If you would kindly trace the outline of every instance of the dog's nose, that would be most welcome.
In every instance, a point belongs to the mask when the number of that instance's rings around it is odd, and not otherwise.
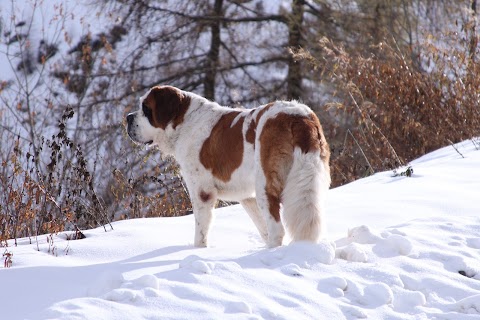
[[[134,119],[134,115],[131,113],[127,115],[127,123],[128,127],[131,127]]]

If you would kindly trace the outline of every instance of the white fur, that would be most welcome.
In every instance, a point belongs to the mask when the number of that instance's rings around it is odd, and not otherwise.
[[[287,179],[283,194],[283,218],[289,233],[292,237],[292,241],[308,241],[317,242],[321,236],[325,231],[325,225],[323,215],[326,193],[330,184],[330,178],[325,169],[324,164],[320,158],[319,152],[303,154],[301,150],[297,147],[294,151],[294,159],[292,167]],[[319,174],[311,174],[315,172]]]
[[[308,116],[312,111],[306,106],[294,101],[289,102],[283,101],[276,102],[262,117],[256,128],[255,147],[244,139],[244,151],[241,165],[232,174],[230,181],[224,182],[216,178],[201,164],[199,155],[204,142],[221,116],[234,110],[241,111],[245,118],[242,129],[244,138],[251,122],[257,117],[259,110],[250,114],[251,110],[226,108],[195,94],[181,91],[192,99],[182,123],[175,128],[170,123],[165,130],[151,126],[141,110],[132,113],[134,120],[128,131],[133,140],[139,143],[145,143],[151,140],[164,153],[173,155],[179,164],[190,194],[195,218],[195,246],[203,247],[208,245],[208,233],[213,220],[212,211],[217,199],[239,201],[251,217],[264,241],[271,247],[281,245],[285,232],[282,222],[278,222],[271,216],[265,192],[265,177],[261,166],[259,137],[266,120],[275,116],[281,112],[294,115]],[[302,154],[299,148],[294,151],[294,161],[283,194],[283,220],[294,241],[299,240],[317,241],[323,227],[322,216],[324,197],[330,182],[330,178],[318,153]],[[211,195],[208,201],[201,200],[201,192]],[[140,100],[140,106],[149,93],[149,91]],[[241,118],[237,116],[232,126]]]

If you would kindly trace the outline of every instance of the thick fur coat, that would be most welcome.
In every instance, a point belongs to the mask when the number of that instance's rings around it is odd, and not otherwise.
[[[286,229],[292,240],[317,242],[322,235],[325,225],[323,217],[325,198],[330,184],[329,149],[319,120],[309,107],[296,101],[277,101],[252,109],[236,109],[221,106],[198,95],[169,86],[157,86],[150,89],[140,100],[140,109],[127,115],[127,131],[132,140],[138,143],[157,147],[165,154],[173,155],[179,164],[191,198],[195,219],[195,246],[203,247],[208,245],[208,235],[212,220],[212,211],[218,199],[240,202],[252,219],[263,239],[270,248],[282,244]]]

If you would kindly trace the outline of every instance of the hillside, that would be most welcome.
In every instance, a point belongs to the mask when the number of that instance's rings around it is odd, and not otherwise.
[[[411,162],[414,172],[412,177],[392,177],[392,172],[384,172],[329,191],[327,221],[330,233],[327,239],[318,244],[298,243],[274,249],[265,249],[250,220],[238,205],[217,210],[212,233],[212,248],[199,249],[192,247],[194,217],[136,219],[113,223],[114,230],[106,232],[101,228],[85,231],[86,239],[67,241],[65,234],[54,235],[48,244],[46,235],[38,237],[40,252],[34,239],[21,239],[18,246],[6,248],[14,255],[12,268],[0,268],[0,300],[2,304],[1,319],[358,319],[478,319],[480,315],[480,222],[478,197],[480,188],[480,153],[477,142],[466,141],[453,147],[446,147]]]

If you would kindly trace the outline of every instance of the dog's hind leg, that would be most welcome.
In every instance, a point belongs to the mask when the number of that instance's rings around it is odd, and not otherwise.
[[[285,233],[285,229],[281,219],[280,207],[282,190],[291,165],[292,158],[288,153],[288,148],[278,144],[270,144],[264,140],[262,146],[256,154],[257,159],[256,186],[256,198],[258,206],[266,221],[268,236],[267,246],[274,247],[282,245]]]
[[[260,234],[265,243],[268,243],[268,238],[267,225],[265,219],[262,215],[257,205],[257,202],[255,198],[248,198],[241,201],[240,202],[240,203],[248,214],[254,223],[258,230]]]
[[[267,230],[268,234],[267,246],[271,248],[273,247],[282,246],[283,240],[285,233],[285,229],[282,223],[280,213],[280,199],[274,195],[266,192],[264,188],[262,189],[258,189],[256,193],[257,199],[258,208],[262,213],[266,221]]]

